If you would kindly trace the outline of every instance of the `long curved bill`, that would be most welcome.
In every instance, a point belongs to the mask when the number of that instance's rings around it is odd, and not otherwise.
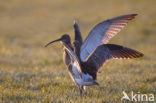
[[[61,39],[63,38],[59,38],[59,39],[52,41],[45,45],[45,47],[46,47],[51,44],[55,42],[63,40]]]

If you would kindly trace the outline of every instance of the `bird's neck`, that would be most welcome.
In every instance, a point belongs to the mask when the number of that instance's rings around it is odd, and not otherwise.
[[[66,45],[68,45],[73,51],[73,48],[71,42],[64,42]],[[62,42],[62,43],[63,43],[63,42]]]

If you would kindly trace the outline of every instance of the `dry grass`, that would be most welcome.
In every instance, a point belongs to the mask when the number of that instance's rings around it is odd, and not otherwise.
[[[156,2],[153,0],[145,1],[147,0],[111,0],[107,1],[83,0],[76,1],[70,0],[66,1],[62,0],[13,0],[0,0],[0,97],[1,101],[10,102],[26,102],[24,103],[33,102],[40,102],[68,103],[66,102],[75,103],[85,102],[94,103],[101,103],[112,102],[114,103],[121,102],[122,92],[124,90],[130,94],[131,91],[145,93],[154,93],[156,96],[156,55],[155,57],[156,49],[156,20],[155,22],[156,15],[156,11],[154,10]],[[125,14],[129,14],[130,13],[138,13],[139,15],[123,30],[109,42],[127,46],[143,52],[146,55],[142,58],[133,60],[114,60],[110,61],[104,65],[102,72],[98,77],[99,87],[95,86],[88,88],[88,95],[81,98],[79,98],[79,93],[77,90],[77,96],[74,96],[73,93],[75,86],[68,74],[62,59],[62,52],[61,45],[57,43],[47,49],[43,47],[46,43],[59,37],[64,33],[68,33],[73,39],[73,21],[75,18],[78,22],[84,38],[86,37],[90,29],[97,23],[106,19]]]

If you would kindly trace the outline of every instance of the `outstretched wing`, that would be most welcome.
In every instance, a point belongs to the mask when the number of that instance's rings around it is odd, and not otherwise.
[[[92,54],[86,59],[85,64],[86,68],[89,68],[86,71],[91,75],[95,77],[93,78],[96,78],[96,74],[99,70],[100,68],[103,64],[105,62],[110,59],[126,59],[135,58],[142,57],[143,55],[143,54],[137,51],[123,46],[112,44],[105,44],[98,46]]]
[[[80,62],[77,56],[76,55],[70,48],[67,44],[63,42],[63,45],[66,51],[70,57],[71,61],[72,62],[68,65],[71,65],[73,67],[71,69],[76,69],[76,72],[78,70],[80,74],[81,72],[81,67]],[[75,70],[71,70],[73,71]]]
[[[110,53],[110,55],[111,55],[113,59],[127,59],[138,58],[143,56],[143,54],[135,50],[122,46],[114,44],[104,44],[106,45],[102,45],[109,49]]]
[[[81,32],[80,31],[79,26],[75,20],[74,21],[74,26],[73,24],[74,28],[75,36],[75,41],[77,41],[81,44],[79,45],[82,45],[82,39]]]
[[[100,45],[105,44],[109,41],[109,39],[116,35],[122,28],[126,26],[128,22],[134,18],[137,14],[128,14],[130,15],[125,15],[121,16],[108,20],[102,22],[95,26],[90,32],[88,36],[81,47],[80,57],[83,62],[92,52],[93,52],[95,48]]]

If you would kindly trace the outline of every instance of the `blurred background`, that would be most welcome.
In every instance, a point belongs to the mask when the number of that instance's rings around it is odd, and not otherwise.
[[[123,89],[130,93],[132,91],[146,93],[154,93],[156,96],[156,55],[155,57],[156,49],[156,10],[155,8],[156,0],[76,0],[5,0],[0,0],[0,97],[2,101],[10,102],[9,101],[15,102],[19,101],[24,102],[75,102],[96,102],[117,102],[121,99]],[[123,61],[125,60],[112,60],[105,64],[103,68],[103,72],[99,75],[98,80],[100,83],[100,87],[91,87],[88,89],[89,95],[82,99],[77,98],[78,96],[74,97],[72,93],[74,88],[74,85],[67,72],[62,60],[62,49],[60,43],[56,43],[48,48],[44,48],[44,45],[50,41],[58,38],[63,34],[67,33],[71,36],[73,41],[74,36],[73,27],[73,20],[77,21],[80,27],[81,32],[83,36],[83,41],[89,32],[97,23],[114,17],[134,13],[139,15],[133,20],[117,35],[108,42],[123,45],[137,50],[145,54],[144,58],[139,59]]]

